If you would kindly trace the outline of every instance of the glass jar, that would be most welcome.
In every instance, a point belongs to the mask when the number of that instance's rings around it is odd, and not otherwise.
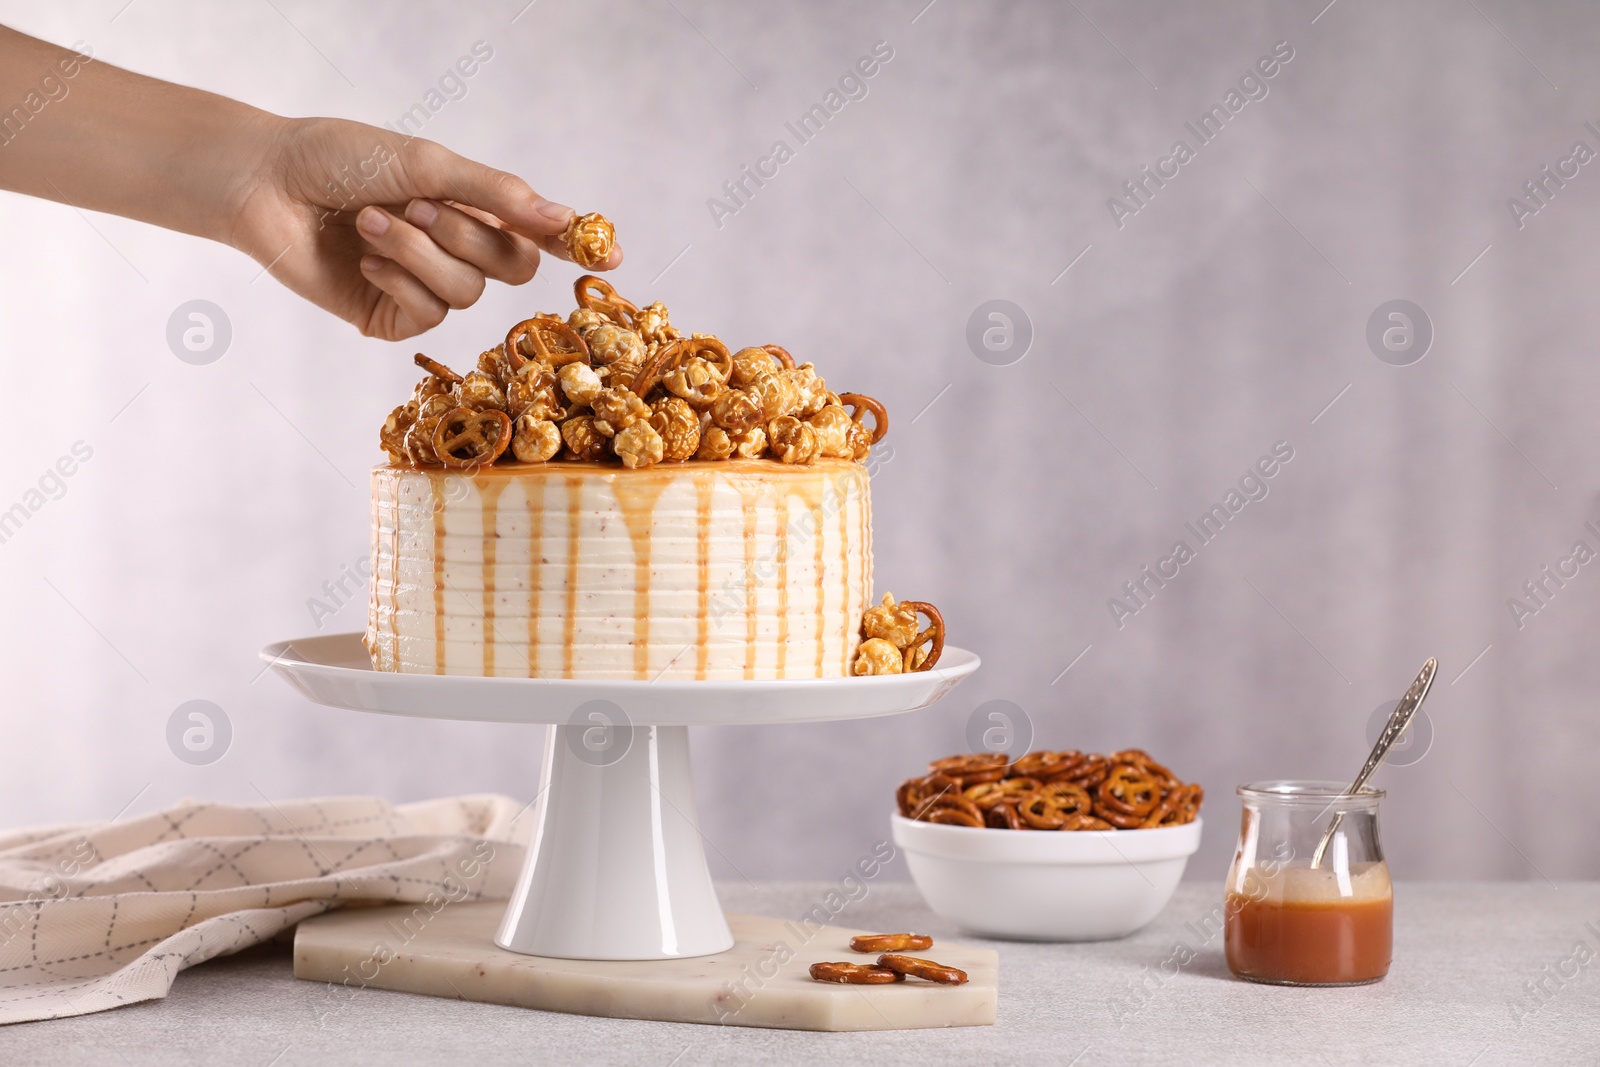
[[[1379,840],[1377,815],[1383,791],[1370,789],[1351,795],[1345,783],[1283,780],[1254,783],[1237,788],[1244,807],[1239,842],[1225,891],[1225,947],[1229,969],[1243,979],[1276,984],[1341,986],[1376,982],[1385,976],[1390,966],[1392,943],[1392,887]],[[1311,864],[1322,835],[1336,822],[1333,835],[1318,866]]]

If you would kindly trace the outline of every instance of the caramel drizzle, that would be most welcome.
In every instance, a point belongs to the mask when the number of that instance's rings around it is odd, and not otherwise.
[[[539,628],[540,586],[542,559],[543,512],[546,478],[529,478],[524,484],[527,488],[526,504],[529,522],[529,598],[528,621],[528,677],[537,677],[539,646]]]
[[[789,602],[788,575],[788,544],[791,532],[789,526],[788,492],[780,488],[778,495],[778,505],[777,524],[778,528],[777,549],[779,573],[778,578],[778,635],[776,677],[781,678],[785,677],[787,647],[789,638],[788,606]]]
[[[651,583],[652,525],[656,506],[667,483],[665,478],[616,476],[611,481],[613,492],[630,534],[635,560],[634,674],[637,679],[650,677],[649,648],[650,617],[649,600]]]
[[[824,491],[822,502],[818,503],[812,513],[816,519],[813,525],[814,553],[814,582],[817,593],[817,606],[815,631],[816,655],[814,673],[819,678],[823,676],[825,648],[825,587],[823,583],[824,565],[824,531],[826,495]],[[825,491],[826,485],[825,480],[823,486]]]
[[[482,634],[484,676],[493,676],[495,672],[495,645],[497,638],[494,624],[496,615],[495,608],[496,585],[495,576],[498,535],[498,501],[506,483],[502,478],[477,481],[477,487],[481,495],[483,551]]]
[[[847,629],[842,642],[841,655],[842,675],[847,677],[851,674],[850,667],[851,643],[849,630],[850,624],[850,562],[848,528],[849,495],[847,482],[842,476],[835,487],[838,494],[841,589],[840,612],[845,616]]]
[[[400,498],[401,480],[394,479],[390,506],[391,536],[389,623],[391,639],[391,669],[399,671],[400,647],[398,593],[401,543],[400,532]],[[379,577],[374,575],[374,583]]]
[[[445,592],[443,546],[445,534],[442,482],[442,476],[429,472],[430,494],[433,522],[433,580],[435,631],[435,674],[445,674],[446,635],[445,618]]]
[[[698,643],[696,677],[702,680],[708,678],[709,631],[710,534],[714,484],[709,474],[702,472],[695,475],[697,502],[698,598],[697,639]]]
[[[578,572],[578,551],[580,527],[580,501],[579,490],[583,480],[578,477],[567,477],[565,481],[568,500],[568,519],[566,585],[566,609],[564,623],[564,676],[570,678],[574,676]]]
[[[754,500],[741,488],[744,522],[744,566],[746,589],[745,606],[747,637],[744,677],[751,680],[755,675],[757,640],[756,592],[756,574],[752,556],[756,542],[757,516]]]

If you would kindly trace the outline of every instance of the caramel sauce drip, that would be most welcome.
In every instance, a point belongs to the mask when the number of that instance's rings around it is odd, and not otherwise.
[[[824,611],[825,591],[823,586],[824,564],[824,537],[825,507],[819,490],[819,499],[813,507],[814,524],[812,530],[814,545],[814,581],[817,591],[817,605],[815,631],[816,654],[815,659],[815,675],[822,678],[824,670],[826,616]]]
[[[746,660],[743,674],[746,679],[754,679],[756,663],[757,622],[755,613],[756,577],[753,555],[757,530],[757,514],[754,499],[741,488],[744,524],[744,542],[745,606],[747,629]]]
[[[498,506],[499,498],[507,483],[503,480],[474,481],[481,495],[483,551],[482,631],[483,657],[483,675],[492,677],[495,673],[495,647],[497,636],[495,625],[496,612],[495,608],[496,590],[495,572],[498,542]]]
[[[611,485],[631,538],[635,561],[634,672],[637,679],[649,678],[649,631],[650,627],[649,604],[651,573],[652,524],[656,505],[669,480],[659,477],[620,475],[612,477]]]
[[[546,481],[541,478],[528,480],[525,484],[527,494],[526,501],[529,525],[529,594],[527,654],[528,660],[528,677],[537,676],[539,645],[540,582],[542,563],[543,511]]]
[[[698,472],[695,476],[697,500],[697,547],[698,581],[697,633],[698,645],[696,678],[702,680],[708,676],[709,631],[710,540],[714,483],[708,472]]]
[[[580,525],[580,492],[583,481],[581,477],[569,477],[565,479],[568,510],[567,556],[566,579],[567,591],[564,624],[564,675],[568,678],[574,677],[575,653],[575,636],[577,601],[578,552]]]
[[[849,526],[848,513],[849,496],[847,479],[841,477],[835,490],[841,494],[838,505],[839,519],[841,591],[840,611],[845,614],[848,623],[850,616],[850,561],[848,549],[849,540],[848,533]],[[847,633],[841,650],[843,675],[847,677],[851,675],[851,636]]]
[[[778,495],[777,525],[778,529],[777,547],[778,581],[778,609],[777,678],[785,677],[789,628],[788,610],[789,604],[788,571],[789,543],[792,532],[789,525],[789,494],[780,488]]]
[[[429,472],[430,496],[433,524],[433,579],[435,634],[435,674],[445,674],[446,641],[444,558],[443,551],[445,534],[443,476]]]

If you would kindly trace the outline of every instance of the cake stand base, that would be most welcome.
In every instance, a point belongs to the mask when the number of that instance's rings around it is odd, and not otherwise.
[[[728,950],[734,943],[709,874],[698,826],[692,783],[687,726],[620,726],[597,711],[595,723],[547,727],[541,792],[537,800],[527,859],[493,943],[507,950],[541,956],[601,960],[654,960],[701,956]]]
[[[929,955],[969,973],[968,984],[942,987],[915,979],[886,986],[840,986],[810,980],[809,965],[830,959],[869,963],[872,957],[850,951],[847,941],[858,931],[774,918],[728,915],[734,941],[730,950],[699,958],[637,962],[553,959],[505,951],[489,943],[504,908],[497,902],[452,903],[423,921],[411,905],[341,910],[300,923],[295,936],[294,967],[297,978],[332,983],[339,998],[358,997],[364,989],[381,989],[596,1016],[822,1031],[862,1031],[994,1024],[997,1004],[998,958],[994,951],[941,941]]]

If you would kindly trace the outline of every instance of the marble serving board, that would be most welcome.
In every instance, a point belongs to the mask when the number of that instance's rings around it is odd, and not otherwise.
[[[591,961],[529,956],[502,950],[492,941],[505,907],[503,902],[448,903],[434,912],[421,905],[344,909],[301,922],[293,944],[295,977],[341,985],[352,991],[374,988],[596,1016],[822,1031],[853,1031],[991,1025],[997,1016],[998,953],[942,940],[922,955],[968,972],[968,984],[944,987],[916,979],[884,986],[834,985],[811,980],[808,966],[819,961],[871,962],[873,956],[850,951],[849,938],[860,931],[776,918],[728,914],[736,945],[727,952],[691,959],[656,961]]]

